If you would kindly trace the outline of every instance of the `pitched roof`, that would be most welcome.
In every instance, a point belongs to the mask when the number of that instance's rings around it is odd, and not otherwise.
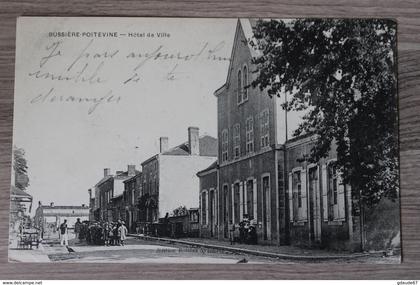
[[[11,187],[11,195],[17,197],[23,197],[32,198],[32,196],[26,192],[20,189],[13,185]]]
[[[208,135],[205,135],[199,138],[199,155],[202,156],[217,156],[218,154],[218,144],[217,139],[213,137]],[[189,155],[189,146],[188,142],[185,142],[181,144],[166,151],[161,154],[165,155],[182,155],[186,156]]]
[[[217,169],[218,165],[218,161],[217,160],[211,164],[206,168],[198,172],[197,171],[197,176],[205,175],[207,172],[212,170]]]
[[[141,176],[142,172],[136,170],[136,175],[130,177],[124,180],[123,183],[125,183],[133,180],[140,176]]]
[[[240,36],[240,31],[242,31],[247,42],[248,47],[252,57],[256,57],[260,55],[260,52],[253,47],[250,43],[252,40],[256,45],[256,39],[255,41],[253,29],[256,25],[258,19],[238,19],[234,37],[234,42],[232,48],[228,72],[225,83],[213,93],[216,97],[228,83],[230,79],[234,57],[235,57],[235,51],[236,51]]]
[[[86,210],[90,208],[87,206],[57,206],[53,205],[55,206],[47,205],[41,205],[42,209],[66,209],[70,210],[79,209],[84,209]]]
[[[110,176],[103,177],[100,181],[95,184],[95,186],[98,186],[103,183],[109,179],[113,178],[113,177],[112,175],[108,175]]]
[[[118,179],[124,178],[126,177],[124,176],[128,176],[128,171],[124,171],[122,172],[118,172],[118,173],[114,175],[110,175],[102,178],[100,181],[95,184],[95,186],[98,186],[103,183],[109,179],[113,178]],[[129,179],[134,177],[140,174],[141,174],[141,172],[137,170],[135,170],[135,174],[136,173],[134,176],[130,176]],[[123,180],[125,181],[127,179]]]

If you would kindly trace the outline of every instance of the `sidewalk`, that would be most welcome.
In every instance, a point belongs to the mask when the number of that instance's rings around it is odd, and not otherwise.
[[[46,253],[42,244],[40,244],[38,249],[36,248],[29,250],[15,249],[9,248],[8,253],[9,262],[28,262],[32,263],[37,262],[43,262],[41,263],[47,262],[51,262],[51,261]]]
[[[236,243],[232,245],[227,241],[223,241],[214,239],[196,238],[182,238],[178,239],[162,238],[139,235],[133,234],[129,234],[129,236],[136,237],[145,240],[192,246],[219,250],[224,251],[261,256],[283,259],[315,261],[320,260],[349,259],[361,258],[371,255],[367,253],[349,253],[333,252],[317,249],[304,249],[292,246],[255,245],[241,244]]]

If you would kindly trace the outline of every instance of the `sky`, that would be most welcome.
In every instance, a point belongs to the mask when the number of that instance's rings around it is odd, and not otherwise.
[[[14,146],[25,149],[30,183],[26,191],[33,196],[35,206],[41,200],[43,204],[68,205],[88,204],[88,190],[103,177],[103,168],[110,168],[112,173],[118,170],[126,170],[128,164],[134,164],[140,169],[140,163],[159,151],[159,137],[168,136],[170,146],[175,146],[187,140],[187,129],[190,125],[199,127],[200,135],[207,134],[217,137],[217,119],[216,98],[212,93],[225,82],[237,19],[80,18],[39,18],[21,17],[18,21],[17,35],[14,125]]]

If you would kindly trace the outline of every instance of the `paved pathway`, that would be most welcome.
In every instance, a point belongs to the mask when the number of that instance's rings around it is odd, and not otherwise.
[[[9,249],[8,255],[10,263],[11,262],[32,262],[30,263],[37,262],[51,262],[44,250],[44,248],[42,244],[40,244],[38,249],[35,248],[31,250],[13,249]]]
[[[305,260],[309,261],[316,260],[320,261],[324,260],[345,259],[352,259],[366,257],[370,255],[367,253],[358,253],[338,252],[334,252],[316,249],[304,249],[292,246],[281,246],[259,245],[249,245],[236,243],[232,245],[228,242],[214,239],[192,238],[175,239],[151,237],[140,235],[130,235],[145,240],[172,243],[214,249],[246,254],[276,258],[294,260]]]

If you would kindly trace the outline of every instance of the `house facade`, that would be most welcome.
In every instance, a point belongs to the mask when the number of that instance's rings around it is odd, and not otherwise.
[[[212,238],[216,237],[218,233],[218,204],[217,206],[218,198],[218,182],[218,164],[216,160],[215,162],[205,169],[197,173],[197,175],[199,178],[200,195],[199,199],[200,235],[201,237]]]
[[[196,173],[213,162],[217,159],[217,139],[207,135],[200,137],[198,127],[188,127],[188,141],[170,149],[168,138],[164,137],[160,138],[160,153],[155,155],[142,163],[142,190],[139,198],[140,220],[143,223],[156,223],[167,215],[172,215],[173,211],[179,207],[184,205],[187,209],[194,208],[198,208],[199,195],[196,190],[199,186],[199,180]]]
[[[255,67],[250,60],[259,54],[249,43],[253,37],[251,20],[238,20],[227,79],[225,84],[213,93],[217,99],[218,137],[218,166],[198,172],[200,179],[200,225],[203,235],[228,240],[230,228],[248,217],[257,228],[258,244],[308,244],[331,245],[335,243],[351,247],[354,229],[359,218],[352,215],[352,203],[350,187],[342,184],[341,177],[334,167],[336,156],[335,146],[332,146],[328,157],[314,164],[307,161],[311,148],[316,138],[310,135],[298,137],[293,137],[293,132],[297,127],[304,112],[286,111],[280,106],[287,97],[284,93],[271,97],[263,90],[250,87],[250,83],[257,77]],[[216,196],[214,204],[212,198]]]
[[[123,199],[126,225],[130,233],[136,231],[137,222],[139,221],[139,213],[138,200],[142,191],[141,186],[142,188],[142,174],[141,172],[123,181],[124,185]]]
[[[92,188],[95,189],[94,204],[95,208],[93,212],[93,215],[96,221],[103,221],[110,222],[115,221],[116,217],[125,217],[125,211],[121,210],[120,206],[116,207],[118,199],[111,203],[114,198],[121,196],[121,200],[123,200],[124,187],[124,181],[140,173],[136,170],[134,165],[128,165],[127,171],[118,171],[113,175],[108,167],[104,169],[104,175],[102,179]]]

